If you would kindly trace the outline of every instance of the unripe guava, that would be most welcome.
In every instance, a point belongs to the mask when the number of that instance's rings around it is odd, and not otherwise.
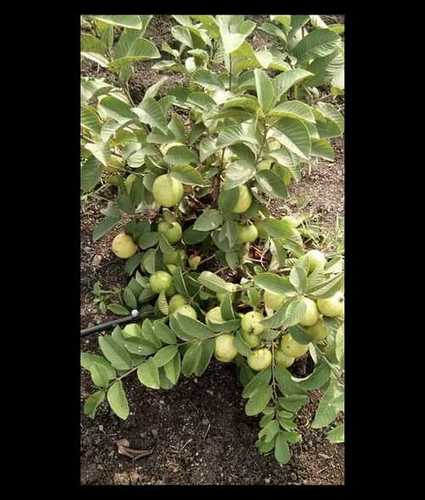
[[[249,367],[256,371],[260,371],[267,368],[271,365],[272,359],[272,355],[269,349],[265,348],[262,348],[252,352],[248,355],[247,360]]]
[[[185,316],[191,317],[193,319],[197,319],[197,313],[195,309],[191,306],[187,304],[186,304],[175,310],[174,315],[181,314]]]
[[[150,276],[150,286],[153,292],[158,294],[169,289],[172,284],[172,276],[168,273],[164,271],[157,271]]]
[[[237,202],[233,208],[232,211],[234,213],[242,213],[248,210],[252,202],[252,197],[251,193],[249,189],[246,185],[240,185],[239,188],[239,197]]]
[[[302,299],[306,307],[302,318],[299,323],[302,326],[312,326],[318,321],[319,317],[319,313],[315,302],[307,297],[303,297]]]
[[[131,236],[125,233],[120,233],[112,240],[112,250],[115,255],[121,258],[126,259],[133,256],[137,251],[137,246],[131,237]]]
[[[201,257],[199,256],[194,255],[190,257],[189,256],[188,262],[189,266],[192,270],[196,270],[200,264],[201,262]]]
[[[169,309],[169,313],[172,314],[178,309],[183,306],[187,304],[187,302],[186,298],[179,294],[174,294],[171,298],[168,304]]]
[[[243,330],[241,330],[241,335],[242,337],[248,345],[249,347],[254,348],[259,346],[261,342],[261,340],[260,336],[253,334],[248,333]]]
[[[326,263],[326,258],[322,252],[318,250],[309,250],[305,255],[305,257],[308,261],[309,267],[309,272],[313,272],[316,269],[323,269]]]
[[[257,311],[251,311],[243,315],[241,322],[241,329],[248,333],[252,333],[256,335],[261,335],[265,329],[264,325],[260,322],[265,319],[261,313]]]
[[[219,324],[224,322],[224,320],[221,313],[221,309],[218,305],[208,311],[206,314],[205,318],[207,323]]]
[[[233,360],[237,355],[237,351],[234,340],[234,336],[230,334],[223,334],[216,337],[215,342],[215,355],[216,359],[222,362],[229,362]]]
[[[167,174],[157,176],[153,184],[152,190],[153,196],[155,200],[160,206],[167,207],[172,207],[178,205],[181,200],[183,196],[183,185],[181,182]]]
[[[135,323],[130,323],[132,324],[127,324],[122,330],[122,334],[124,338],[138,337],[140,334],[140,329],[139,325]]]
[[[163,261],[165,265],[167,265],[171,264],[176,265],[180,264],[181,260],[181,258],[180,254],[178,250],[174,250],[176,251],[167,252],[163,254]]]
[[[278,349],[275,353],[275,359],[276,365],[281,367],[286,368],[290,367],[294,362],[296,358],[288,356]]]
[[[158,225],[158,232],[163,234],[170,244],[174,244],[180,240],[182,236],[182,229],[181,225],[177,222],[169,223],[162,220]]]
[[[326,298],[319,298],[317,301],[317,305],[321,313],[326,316],[330,317],[343,316],[344,314],[344,297],[342,292],[338,290],[332,297]]]
[[[299,343],[295,340],[293,338],[290,334],[285,334],[281,340],[280,349],[286,356],[291,357],[297,358],[303,356],[308,350],[308,344],[304,345]]]
[[[281,294],[271,292],[266,290],[264,293],[264,302],[267,308],[271,309],[276,311],[277,310],[283,305],[286,300],[285,296]]]
[[[328,331],[323,320],[324,319],[320,319],[312,326],[306,327],[305,330],[312,341],[314,341],[318,342],[322,340],[327,337],[328,333]]]
[[[258,235],[258,231],[255,225],[254,224],[250,224],[246,225],[238,224],[237,228],[238,232],[238,238],[241,243],[253,242],[257,239]]]

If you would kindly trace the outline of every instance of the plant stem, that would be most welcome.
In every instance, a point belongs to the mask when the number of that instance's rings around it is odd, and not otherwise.
[[[232,56],[233,55],[229,54],[229,91],[231,91],[232,87]]]
[[[272,386],[273,396],[273,400],[277,405],[278,398],[276,390],[275,371],[274,373],[275,367],[275,352],[274,354],[275,348],[275,344],[272,340],[271,346],[272,350],[272,366],[271,364],[272,370]]]

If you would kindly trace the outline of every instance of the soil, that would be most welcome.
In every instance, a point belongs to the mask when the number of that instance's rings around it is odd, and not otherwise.
[[[339,485],[344,484],[344,444],[331,445],[325,438],[326,430],[314,430],[309,427],[320,396],[317,392],[312,393],[310,403],[299,412],[298,422],[303,441],[292,446],[292,457],[288,465],[279,465],[272,456],[259,456],[255,446],[258,430],[258,419],[245,416],[244,401],[241,397],[242,390],[234,365],[226,365],[213,360],[202,378],[188,379],[182,378],[176,387],[168,391],[163,390],[155,391],[146,389],[131,375],[125,383],[131,414],[125,422],[116,417],[106,404],[101,406],[94,421],[86,416],[82,412],[84,400],[93,388],[86,370],[81,371],[81,462],[81,484],[86,485],[132,485],[191,484],[214,485],[218,484]],[[81,208],[81,286],[80,290],[81,312],[81,329],[116,317],[112,313],[102,314],[95,307],[91,291],[95,282],[100,281],[104,289],[125,286],[127,279],[123,271],[123,261],[114,256],[110,250],[111,242],[118,229],[94,243],[91,236],[94,225],[104,217],[101,212],[107,201],[93,201]],[[297,213],[302,209],[318,215],[320,222],[331,227],[335,222],[335,216],[344,216],[344,141],[337,138],[334,142],[336,158],[334,163],[320,162],[312,167],[310,175],[306,171],[299,183],[291,185],[290,197],[285,204],[273,202],[269,206],[274,215]],[[152,63],[140,63],[130,84],[130,92],[138,103],[145,89],[159,78],[159,73],[151,69]],[[157,45],[167,40],[171,23],[167,16],[155,16],[146,35],[152,38]],[[148,455],[135,460],[119,454],[116,442],[127,438],[130,448],[152,451]],[[81,339],[81,351],[98,352],[96,338]],[[81,74],[99,74],[96,63],[84,62]],[[300,376],[306,364],[299,362]]]

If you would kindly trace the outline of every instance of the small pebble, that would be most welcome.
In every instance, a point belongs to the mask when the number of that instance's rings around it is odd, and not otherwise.
[[[103,425],[99,425],[98,429],[103,432],[104,430],[104,429]]]
[[[264,482],[266,483],[264,484],[270,484],[271,478],[269,477],[270,478],[265,478]]]
[[[151,433],[155,439],[156,438],[158,437],[158,430],[156,429],[151,429]]]
[[[208,425],[209,424],[209,420],[205,418],[206,419],[203,419],[201,423],[204,425]]]
[[[290,479],[293,481],[296,481],[297,480],[297,476],[296,474],[292,472],[290,475]]]

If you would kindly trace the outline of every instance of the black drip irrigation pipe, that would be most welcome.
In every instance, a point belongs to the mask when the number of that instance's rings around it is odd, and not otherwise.
[[[131,315],[113,320],[91,327],[84,329],[80,331],[80,338],[86,337],[99,332],[109,330],[115,327],[115,326],[129,323],[134,322],[142,318],[145,315],[141,315],[136,309]]]

